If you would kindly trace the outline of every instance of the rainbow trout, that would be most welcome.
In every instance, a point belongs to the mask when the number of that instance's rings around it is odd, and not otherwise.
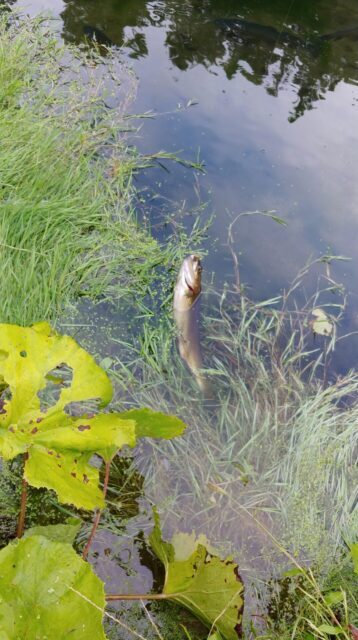
[[[180,269],[174,291],[174,317],[179,332],[178,341],[179,351],[180,355],[194,375],[198,385],[206,396],[210,394],[210,385],[200,370],[203,366],[203,362],[200,345],[199,324],[199,311],[197,302],[201,292],[201,279],[202,267],[199,257],[195,255],[191,255],[185,258]]]

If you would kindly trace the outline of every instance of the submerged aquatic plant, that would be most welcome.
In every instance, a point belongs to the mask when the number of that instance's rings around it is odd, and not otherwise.
[[[170,343],[170,330],[162,324],[145,344],[122,345],[127,350],[128,366],[118,362],[113,371],[123,389],[128,379],[132,385],[122,405],[129,406],[137,402],[177,412],[190,427],[180,441],[140,447],[135,460],[146,479],[146,493],[152,500],[165,506],[167,527],[173,530],[184,520],[188,529],[208,534],[214,545],[230,550],[238,559],[246,584],[258,585],[269,577],[282,575],[288,559],[282,551],[285,547],[305,564],[313,565],[320,576],[325,576],[340,555],[343,543],[355,541],[358,534],[357,496],[358,398],[358,377],[353,371],[337,379],[329,373],[329,361],[334,347],[340,339],[335,328],[329,335],[313,337],[311,311],[323,307],[336,327],[345,304],[344,291],[340,301],[336,294],[332,311],[327,305],[327,291],[315,294],[304,307],[289,310],[289,292],[274,301],[254,303],[245,296],[226,292],[217,298],[218,314],[206,315],[203,345],[209,367],[205,370],[216,390],[215,402],[205,403]],[[340,294],[330,275],[329,288]],[[275,545],[267,532],[274,534],[279,543]],[[308,266],[299,276],[298,283],[309,270]],[[292,294],[296,289],[297,282],[292,284]]]

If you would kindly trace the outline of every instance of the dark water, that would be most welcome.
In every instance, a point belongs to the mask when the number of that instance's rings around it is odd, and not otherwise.
[[[170,173],[158,169],[139,177],[138,186],[143,189],[143,209],[156,221],[160,212],[182,205],[189,210],[200,202],[209,201],[206,215],[216,213],[207,247],[206,271],[215,273],[218,285],[232,277],[232,260],[227,245],[228,225],[238,212],[273,209],[288,222],[286,229],[259,217],[245,217],[235,231],[234,250],[240,253],[242,280],[249,285],[255,298],[268,298],[278,295],[309,258],[329,252],[350,257],[350,262],[338,264],[333,273],[346,287],[350,295],[348,309],[340,333],[358,330],[358,264],[357,257],[358,211],[358,5],[355,0],[343,0],[339,2],[295,0],[290,4],[283,0],[254,0],[249,2],[229,0],[146,1],[142,0],[30,0],[26,6],[31,14],[50,9],[57,18],[65,41],[81,43],[86,35],[122,48],[139,78],[138,93],[131,110],[136,113],[151,111],[163,114],[152,120],[145,120],[137,143],[143,152],[182,150],[184,158],[204,160],[206,176],[173,164],[168,165]],[[358,343],[352,338],[349,344],[341,343],[336,355],[336,367],[342,371],[355,364]],[[313,278],[308,284],[308,291],[314,288]],[[183,108],[192,99],[194,106]]]

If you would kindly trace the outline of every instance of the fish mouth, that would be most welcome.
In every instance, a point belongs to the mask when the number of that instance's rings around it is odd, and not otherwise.
[[[194,294],[196,293],[195,289],[189,284],[186,278],[184,278],[186,284],[189,290]]]

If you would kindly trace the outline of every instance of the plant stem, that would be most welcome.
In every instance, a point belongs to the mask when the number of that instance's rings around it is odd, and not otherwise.
[[[83,551],[83,559],[86,560],[92,543],[98,527],[103,510],[98,509],[96,513],[95,517],[89,537],[85,547]],[[103,496],[105,500],[108,488],[110,469],[111,461],[105,463],[105,472],[103,488]]]
[[[28,489],[28,483],[23,475],[22,484],[22,490],[21,495],[20,510],[17,529],[17,533],[16,534],[17,538],[21,538],[23,536],[24,530],[26,510],[27,499]],[[26,452],[23,457],[24,463],[25,464],[28,458],[28,453]]]
[[[172,598],[177,594],[166,594],[160,593],[162,594],[110,594],[105,596],[106,601],[129,600],[163,600]]]

